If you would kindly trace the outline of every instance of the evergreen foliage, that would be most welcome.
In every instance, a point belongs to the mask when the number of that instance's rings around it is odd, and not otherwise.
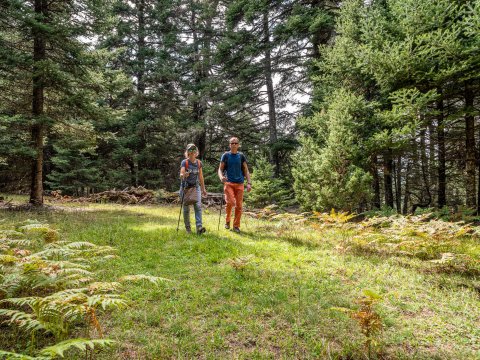
[[[95,147],[90,144],[84,139],[71,139],[66,143],[53,145],[54,155],[51,159],[53,170],[47,177],[46,184],[52,189],[57,190],[61,190],[63,194],[80,196],[87,195],[90,190],[102,190],[101,181],[95,153]]]
[[[355,209],[394,207],[399,212],[413,212],[419,207],[466,204],[472,208],[476,203],[475,133],[477,111],[473,111],[476,100],[475,91],[479,84],[477,55],[473,55],[472,48],[476,42],[473,34],[475,5],[448,1],[399,1],[393,0],[367,3],[356,0],[343,2],[336,27],[335,45],[322,48],[322,57],[315,75],[315,92],[314,107],[318,113],[300,121],[305,153],[313,153],[312,141],[316,143],[317,161],[335,174],[339,163],[356,164],[366,176],[358,175],[360,181],[355,183],[356,193],[374,194],[351,199]],[[355,119],[357,126],[350,129],[359,138],[352,140],[347,129],[351,126],[340,125],[329,116],[339,98],[330,95],[343,92],[354,94],[367,104],[368,112]],[[295,162],[296,194],[304,206],[313,207],[314,199],[321,199],[323,195],[307,195],[306,181],[301,179],[305,165]],[[341,184],[330,193],[334,207],[353,209],[342,201],[342,195],[336,201],[333,194],[341,194],[349,182],[345,178],[332,176],[331,183]],[[353,107],[360,115],[365,107],[356,103]],[[353,151],[341,151],[345,143]],[[336,129],[346,136],[334,136]],[[464,183],[453,180],[464,176]],[[356,174],[356,170],[350,169],[346,174]],[[342,104],[343,109],[353,109],[346,104]],[[371,183],[371,190],[366,186],[369,178]],[[332,145],[338,150],[332,153]]]
[[[281,206],[285,206],[292,205],[291,191],[282,179],[276,178],[274,176],[274,166],[265,158],[260,157],[257,160],[251,176],[252,181],[255,185],[250,193],[246,197],[246,203],[250,206],[258,208],[264,207],[271,204],[275,204]]]
[[[255,164],[258,154],[267,154],[275,176],[290,188],[295,184],[295,195],[305,208],[361,210],[388,207],[407,214],[419,208],[458,206],[480,209],[478,142],[479,45],[479,2],[439,0],[332,1],[310,0],[252,2],[243,0],[213,1],[138,0],[24,1],[11,0],[0,2],[3,20],[0,24],[0,183],[1,189],[30,191],[30,203],[41,205],[44,187],[77,193],[132,186],[177,189],[178,169],[186,143],[197,143],[201,159],[212,166],[205,173],[207,185],[215,191],[222,189],[214,173],[229,136],[239,136],[249,161]],[[316,178],[319,189],[311,189],[311,177]],[[304,161],[305,154],[312,157],[313,167]]]
[[[333,94],[328,109],[316,120],[323,122],[326,131],[322,135],[326,137],[318,144],[312,139],[302,138],[303,147],[296,154],[294,160],[295,166],[293,173],[295,180],[294,188],[299,201],[308,209],[323,210],[332,208],[351,211],[365,204],[371,197],[371,177],[365,169],[364,154],[366,150],[366,141],[365,130],[362,126],[371,115],[367,105],[362,98],[345,90],[341,89]]]

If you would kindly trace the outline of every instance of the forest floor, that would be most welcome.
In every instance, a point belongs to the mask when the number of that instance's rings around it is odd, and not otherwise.
[[[98,354],[98,359],[368,359],[367,339],[359,323],[364,314],[359,311],[359,301],[366,295],[379,296],[372,308],[382,323],[381,331],[370,336],[370,358],[389,359],[480,359],[480,241],[475,228],[440,228],[431,230],[400,224],[378,226],[307,224],[289,219],[268,221],[244,217],[240,235],[221,228],[217,232],[218,210],[204,209],[204,224],[208,232],[201,236],[176,230],[179,208],[171,206],[128,206],[104,204],[64,204],[46,212],[0,211],[0,223],[4,228],[29,218],[44,221],[60,231],[63,238],[73,241],[88,241],[117,248],[119,258],[96,270],[101,280],[112,281],[127,274],[147,274],[172,280],[161,284],[139,283],[128,285],[125,296],[132,301],[128,309],[103,315],[100,319],[106,337],[116,341],[116,345]]]

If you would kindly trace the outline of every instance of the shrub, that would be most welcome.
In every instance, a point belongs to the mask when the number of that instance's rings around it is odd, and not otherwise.
[[[252,182],[253,184],[252,191],[246,195],[246,203],[253,207],[260,208],[268,205],[275,204],[281,207],[291,205],[295,202],[291,192],[284,180],[278,178],[274,178],[274,170],[273,165],[268,162],[266,158],[262,157],[257,160],[257,165],[253,168],[252,177]]]

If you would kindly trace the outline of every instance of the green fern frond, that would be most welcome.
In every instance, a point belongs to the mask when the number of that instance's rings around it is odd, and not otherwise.
[[[36,224],[32,224],[26,225],[19,227],[19,230],[24,233],[29,234],[35,233],[39,233],[43,234],[49,231],[50,229],[48,225],[49,224],[42,224],[38,223]]]
[[[37,241],[29,239],[24,239],[21,238],[17,239],[6,239],[1,241],[10,247],[23,247],[21,248],[29,247],[33,246]]]
[[[88,285],[88,292],[91,294],[105,293],[110,292],[117,291],[121,288],[121,284],[117,282],[95,282]]]
[[[45,260],[45,263],[49,265],[50,266],[58,267],[62,269],[75,268],[87,269],[90,267],[86,264],[80,264],[76,262],[72,261],[62,260],[56,261],[58,260]]]
[[[128,304],[127,301],[121,298],[117,295],[109,294],[103,294],[99,295],[95,295],[88,297],[87,306],[94,308],[100,307],[104,310],[109,309],[118,309],[127,307]]]
[[[16,325],[20,328],[22,328],[28,331],[37,330],[45,330],[45,326],[32,315],[18,310],[0,309],[0,316],[4,316],[9,318],[8,322]]]
[[[53,358],[49,356],[47,357],[43,356],[37,357],[33,357],[22,354],[21,354],[0,350],[0,359],[11,360],[50,360]]]
[[[79,249],[94,248],[98,246],[94,244],[89,242],[81,241],[83,242],[74,242],[65,244],[65,247],[71,249]]]
[[[53,357],[57,356],[64,357],[64,352],[72,348],[76,348],[82,351],[89,349],[101,348],[109,346],[115,342],[113,340],[103,339],[83,339],[79,338],[77,339],[72,339],[61,342],[49,347],[44,348],[40,351],[40,355]]]
[[[80,294],[84,294],[87,290],[87,288],[76,288],[74,289],[67,289],[59,291],[49,296],[51,298],[56,298],[63,299]]]
[[[79,304],[75,305],[71,304],[68,310],[63,314],[65,321],[66,321],[70,323],[76,320],[81,320],[85,319],[85,315],[87,310],[84,304]]]
[[[137,274],[139,275],[128,275],[124,276],[119,279],[122,282],[132,282],[147,281],[157,285],[161,282],[171,282],[172,280],[164,278],[147,275],[141,274]]]
[[[0,301],[0,304],[4,303],[8,303],[19,307],[28,306],[32,308],[33,309],[41,302],[42,298],[38,297],[30,296],[32,297],[12,298],[8,298]]]
[[[88,277],[78,274],[72,274],[67,276],[63,276],[59,273],[58,276],[50,277],[47,278],[42,281],[38,281],[35,285],[32,285],[32,289],[47,288],[68,288],[77,287],[88,283],[92,281],[92,277]]]
[[[8,239],[15,238],[23,238],[24,236],[24,234],[18,231],[12,230],[0,230],[0,238],[4,238]]]
[[[81,293],[71,294],[64,297],[59,297],[57,292],[54,294],[49,296],[45,298],[46,300],[47,301],[56,302],[59,306],[68,307],[72,304],[85,304],[88,299],[87,295],[83,293]]]
[[[6,273],[2,277],[0,281],[0,289],[3,293],[7,294],[7,298],[13,295],[16,291],[22,287],[22,285],[23,279],[21,275],[18,271],[13,271],[15,272]],[[0,270],[2,272],[7,271],[5,270]]]
[[[43,259],[58,258],[66,258],[70,256],[74,255],[78,252],[73,250],[64,248],[49,248],[44,250],[43,250],[32,255],[33,256],[34,255]]]
[[[65,268],[61,269],[60,274],[65,275],[69,275],[67,276],[74,275],[93,276],[93,274],[92,272],[87,270],[82,267],[78,267],[76,268]]]
[[[12,255],[0,255],[0,264],[7,265],[12,265],[19,262],[21,259]]]

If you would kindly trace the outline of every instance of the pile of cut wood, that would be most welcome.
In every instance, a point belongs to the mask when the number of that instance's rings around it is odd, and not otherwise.
[[[107,203],[134,204],[152,204],[156,203],[173,204],[180,204],[180,198],[178,192],[170,192],[162,189],[156,192],[140,186],[141,187],[131,187],[121,190],[117,190],[115,189],[89,195],[90,196],[75,198],[68,196],[62,196],[61,191],[55,191],[50,194],[55,198],[55,200],[59,202],[84,202]],[[222,200],[223,193],[207,193],[207,196],[202,198],[202,203],[208,207],[211,206],[218,206]]]
[[[158,203],[175,204],[180,204],[181,199],[178,192],[169,192],[162,189],[157,192],[157,197],[156,199]],[[222,200],[223,194],[221,193],[212,193],[208,192],[206,197],[202,197],[202,204],[208,207],[216,205],[218,206]]]
[[[76,202],[85,202],[108,203],[135,204],[146,204],[155,202],[155,194],[153,190],[149,190],[141,186],[139,187],[131,187],[121,190],[109,190],[84,197],[69,199],[69,201]]]

